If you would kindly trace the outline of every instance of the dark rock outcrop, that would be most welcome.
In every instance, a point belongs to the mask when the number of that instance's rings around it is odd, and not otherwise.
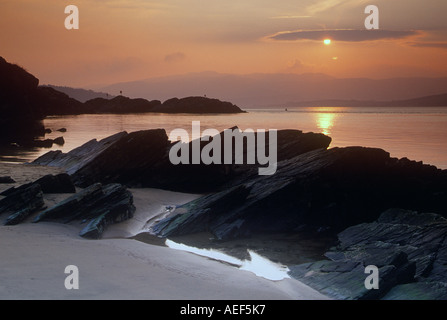
[[[0,214],[6,213],[10,214],[4,223],[5,225],[9,225],[18,224],[32,214],[44,208],[45,205],[43,197],[43,193],[39,184],[31,184],[21,188],[9,193],[8,196],[0,200]]]
[[[388,153],[380,149],[356,147],[324,149],[307,152],[299,156],[278,163],[277,172],[271,176],[255,176],[219,193],[205,196],[183,206],[186,213],[169,218],[154,227],[154,231],[161,236],[171,236],[203,231],[212,232],[217,239],[228,239],[249,236],[256,233],[285,232],[295,232],[304,228],[335,233],[355,224],[374,221],[386,208],[397,207],[422,211],[431,211],[445,214],[447,207],[447,179],[446,172],[430,166],[408,160],[391,158]]]
[[[76,220],[86,221],[91,220],[88,224],[80,233],[81,236],[86,238],[97,239],[101,237],[104,230],[107,225],[123,221],[132,217],[135,211],[133,203],[133,196],[126,188],[119,184],[111,184],[103,186],[99,182],[86,188],[54,206],[41,212],[35,217],[34,222],[38,222],[46,220],[57,221],[67,223]]]
[[[121,132],[99,141],[95,139],[91,140],[83,145],[65,154],[59,150],[55,151],[50,151],[32,162],[36,164],[63,168],[67,173],[71,175],[78,171],[81,168],[92,161],[103,152],[122,138],[128,135],[127,132]]]
[[[76,171],[72,176],[76,184],[82,187],[98,182],[109,183],[114,182],[126,184],[133,184],[138,183],[146,178],[150,179],[151,175],[156,172],[156,165],[165,154],[169,143],[165,131],[161,129],[141,131],[124,135],[118,140],[100,153],[91,161],[87,163]]]
[[[65,139],[62,137],[58,137],[54,139],[53,142],[55,144],[60,145],[58,146],[63,146],[65,143]]]
[[[11,214],[7,218],[5,222],[8,225],[17,224],[21,222],[31,215],[44,209],[45,205],[43,195],[51,193],[72,193],[76,192],[75,187],[71,180],[70,176],[65,173],[57,175],[47,175],[33,182],[22,185],[18,187],[12,187],[4,191],[0,195],[5,197],[0,200],[0,214],[5,213]]]
[[[15,183],[15,180],[13,179],[9,176],[4,176],[0,177],[0,183],[4,184]]]
[[[66,154],[53,150],[32,162],[36,164],[62,167],[71,175],[76,184],[81,187],[85,187],[95,182],[110,183],[116,182],[132,186],[145,187],[155,187],[177,191],[196,192],[209,192],[218,190],[230,182],[234,184],[236,180],[247,180],[251,176],[257,176],[259,163],[238,165],[234,164],[234,143],[232,151],[233,164],[224,164],[223,158],[220,164],[205,165],[201,160],[199,164],[185,164],[173,165],[169,158],[169,152],[174,144],[169,141],[165,131],[161,129],[129,133],[123,132],[99,141],[93,140]],[[277,132],[278,160],[285,160],[308,151],[328,147],[332,139],[322,134],[306,133],[295,130],[281,130]],[[191,160],[194,141],[186,144],[189,153],[189,159]],[[200,141],[200,151],[212,141]],[[269,149],[269,142],[267,138],[266,149]],[[223,138],[220,145],[223,150]]]
[[[129,134],[126,132],[119,133],[100,141],[93,140],[76,149],[66,154],[56,151],[50,152],[35,160],[33,163],[37,164],[61,167],[65,169],[72,177],[76,184],[81,187],[86,187],[96,182],[109,183],[116,182],[130,185],[140,183],[146,178],[150,178],[157,170],[157,164],[165,157],[170,143],[164,130],[160,129],[135,132]]]
[[[69,175],[65,173],[63,173],[56,175],[46,175],[33,182],[22,185],[18,187],[13,187],[3,191],[0,195],[4,196],[8,196],[18,191],[23,190],[33,185],[38,185],[43,193],[47,194],[52,193],[75,193],[76,191],[75,187]]]
[[[66,223],[76,220],[90,220],[89,224],[79,233],[82,237],[95,239],[100,238],[103,232],[108,225],[126,220],[132,217],[135,210],[133,203],[133,196],[126,188],[119,184],[112,184],[104,186],[98,183],[91,186],[79,192],[74,194],[65,200],[50,208],[42,211],[45,206],[42,188],[47,193],[53,193],[62,190],[57,190],[57,178],[52,176],[46,176],[33,183],[23,185],[15,189],[9,189],[6,193],[6,197],[0,201],[0,213],[10,213],[5,222],[6,225],[18,224],[34,213],[41,211],[34,219],[34,223],[44,220],[58,221]]]
[[[390,209],[383,213],[376,221],[353,226],[338,234],[339,244],[324,255],[330,260],[321,261],[290,267],[292,276],[330,296],[339,299],[447,299],[447,281],[446,277],[447,265],[447,220],[440,215],[427,213],[419,214],[417,212],[399,209]],[[374,265],[379,268],[379,289],[367,290],[364,285],[365,277],[365,266]]]

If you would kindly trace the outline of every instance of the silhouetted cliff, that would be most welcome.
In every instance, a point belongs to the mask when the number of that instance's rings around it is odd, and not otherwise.
[[[18,65],[8,63],[4,58],[0,57],[0,143],[13,142],[12,137],[16,137],[17,141],[25,139],[30,139],[43,134],[44,128],[41,120],[44,115],[39,106],[38,99],[38,86],[39,80]]]

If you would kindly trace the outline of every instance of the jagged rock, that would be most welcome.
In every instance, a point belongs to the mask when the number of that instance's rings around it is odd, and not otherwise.
[[[0,183],[4,184],[15,183],[16,181],[9,176],[2,176],[4,177],[0,177]]]
[[[33,164],[43,165],[62,168],[70,175],[75,173],[81,168],[92,161],[103,152],[122,138],[129,134],[126,132],[120,132],[104,139],[98,141],[95,139],[91,140],[83,145],[65,154],[59,150],[55,151],[50,151],[33,161]]]
[[[407,300],[447,300],[447,284],[440,282],[417,282],[411,283],[398,285],[391,289],[381,300]]]
[[[28,183],[18,187],[13,187],[6,190],[1,193],[0,194],[4,196],[8,196],[15,192],[19,190],[23,190],[27,188],[32,185],[39,185],[43,193],[47,194],[50,193],[75,193],[76,191],[75,187],[69,175],[65,173],[62,173],[57,175],[46,175],[31,183]]]
[[[146,178],[150,178],[152,174],[156,172],[156,164],[165,156],[169,142],[165,131],[161,129],[150,130],[134,132],[123,136],[100,153],[91,161],[86,163],[75,172],[72,177],[76,184],[82,187],[86,186],[97,181],[104,183],[110,183],[114,182],[126,184],[138,183]]]
[[[9,225],[17,224],[24,220],[30,215],[44,208],[45,204],[43,198],[43,193],[39,184],[32,184],[24,188],[21,188],[12,192],[6,197],[0,200],[0,213],[12,213],[6,220],[4,224]]]
[[[296,232],[304,227],[316,230],[326,229],[335,233],[358,223],[375,221],[386,208],[399,207],[443,213],[447,210],[447,186],[446,171],[419,163],[391,158],[388,153],[380,149],[356,147],[343,148],[323,149],[312,151],[279,163],[277,171],[273,176],[256,176],[242,182],[239,188],[240,192],[230,195],[225,191],[198,199],[185,206],[187,212],[167,221],[162,221],[155,229],[159,235],[168,236],[192,233],[190,230],[212,232],[217,239],[227,239],[250,236],[255,233],[276,232]]]
[[[235,184],[238,179],[248,180],[250,176],[257,176],[259,164],[234,165],[235,156],[233,147],[233,164],[189,164],[173,165],[169,158],[169,151],[174,144],[169,141],[165,131],[161,129],[129,133],[123,132],[99,141],[93,140],[66,154],[56,151],[51,151],[32,162],[36,164],[62,167],[71,175],[77,186],[85,187],[97,181],[104,183],[110,183],[117,182],[132,186],[161,188],[175,191],[196,192],[206,192],[215,191],[231,181]],[[306,133],[296,130],[281,130],[277,132],[278,160],[284,160],[308,151],[328,147],[332,139],[322,134]],[[200,151],[210,142],[201,141],[200,146]],[[192,150],[194,141],[186,144],[187,150]],[[270,142],[267,138],[266,149]],[[221,139],[221,148],[223,148],[223,139]],[[191,157],[192,152],[188,152]]]
[[[103,194],[102,185],[99,183],[92,185],[73,195],[52,207],[46,210],[41,212],[34,218],[33,222],[37,222],[45,220],[60,220],[66,223],[76,219],[81,218],[85,214],[89,214],[90,206],[95,204],[96,200],[100,198]]]
[[[65,141],[63,137],[57,137],[59,138],[55,138],[53,141],[53,143],[58,145],[61,146],[65,144]]]
[[[76,191],[75,187],[69,175],[65,173],[54,175],[46,175],[38,179],[33,183],[38,184],[41,186],[43,193],[47,194],[48,193],[75,193]]]
[[[0,194],[0,195],[5,196],[0,202],[0,213],[7,212],[14,212],[6,220],[5,224],[10,225],[19,223],[35,212],[42,210],[45,206],[43,195],[45,193],[73,193],[76,191],[69,175],[64,173],[56,175],[46,175],[34,182],[25,184],[18,187],[13,187],[6,190]]]
[[[97,183],[88,187],[50,208],[39,213],[32,222],[38,222],[46,220],[57,221],[67,223],[76,220],[91,220],[89,224],[80,233],[80,235],[87,238],[100,238],[105,227],[110,224],[126,220],[132,217],[135,210],[133,203],[133,196],[126,188],[119,184],[111,184],[103,186],[102,184]]]
[[[96,216],[89,223],[80,233],[80,236],[87,238],[94,239],[100,238],[107,225],[124,221],[130,219],[133,215],[135,208],[133,205],[133,201],[132,194],[119,184],[111,184],[104,187],[103,190],[106,197],[102,200],[103,204],[97,203],[97,209],[92,209],[91,214]]]
[[[325,254],[329,261],[322,261],[289,267],[291,276],[337,299],[447,299],[447,241],[447,220],[440,215],[428,213],[417,214],[417,212],[399,209],[391,209],[384,212],[375,222],[356,225],[345,230],[338,235],[339,243]],[[378,267],[380,277],[378,290],[367,290],[363,284],[365,279],[364,268],[369,265],[374,265]]]

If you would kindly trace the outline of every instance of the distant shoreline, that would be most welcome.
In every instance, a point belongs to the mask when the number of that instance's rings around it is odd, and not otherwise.
[[[307,101],[289,102],[281,104],[281,107],[270,105],[271,106],[256,107],[260,109],[269,108],[280,108],[307,107],[447,107],[447,93],[444,94],[425,96],[412,99],[383,101],[367,100],[334,99],[330,99]]]

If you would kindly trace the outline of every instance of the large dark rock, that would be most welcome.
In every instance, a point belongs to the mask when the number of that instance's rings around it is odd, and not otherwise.
[[[94,216],[87,226],[80,231],[80,236],[92,239],[97,239],[101,237],[105,229],[108,225],[121,222],[132,218],[136,208],[134,207],[132,194],[119,184],[110,184],[103,187],[103,192],[105,197],[95,204],[96,208],[90,208],[90,214]]]
[[[77,185],[84,187],[96,182],[109,183],[115,182],[132,185],[141,183],[145,178],[149,179],[156,171],[157,164],[166,154],[169,143],[167,136],[164,130],[160,129],[141,131],[124,135],[98,154],[90,161],[86,163],[72,174],[73,179]]]
[[[50,151],[32,162],[36,164],[63,168],[70,175],[75,173],[81,168],[92,161],[103,152],[122,138],[129,134],[126,132],[121,132],[99,141],[94,139],[77,148],[65,154],[58,150],[56,151]]]
[[[339,243],[324,255],[330,260],[319,261],[296,266],[290,266],[292,276],[330,296],[339,299],[447,299],[447,220],[440,215],[428,213],[418,214],[417,212],[399,209],[390,209],[385,212],[375,221],[371,223],[365,223],[350,227],[338,235]],[[367,290],[364,285],[364,281],[367,275],[363,272],[368,265],[376,265],[379,269],[379,289]]]
[[[364,222],[371,222],[378,218],[381,212],[391,207],[399,207],[416,210],[443,213],[447,212],[447,183],[446,172],[430,166],[404,159],[399,160],[391,157],[388,153],[380,149],[356,147],[324,149],[307,152],[291,159],[279,162],[277,172],[270,176],[252,176],[247,180],[235,185],[230,183],[236,192],[227,189],[219,193],[200,198],[184,206],[186,213],[172,217],[156,226],[154,230],[161,236],[185,235],[192,232],[211,231],[217,239],[227,239],[250,236],[255,233],[276,232],[294,232],[307,228],[318,230],[326,230],[335,233],[353,225]]]
[[[145,187],[155,187],[177,191],[194,192],[208,192],[218,190],[230,182],[235,184],[240,180],[246,180],[250,177],[258,175],[259,163],[238,165],[235,164],[234,143],[231,151],[233,162],[229,164],[224,164],[222,159],[220,164],[205,165],[201,160],[199,164],[191,164],[193,142],[184,144],[189,151],[189,164],[173,165],[169,158],[169,151],[176,144],[169,141],[165,131],[161,129],[129,133],[123,132],[99,141],[93,140],[66,154],[53,150],[32,162],[36,164],[62,167],[71,175],[78,186],[85,187],[95,182],[109,183],[116,182],[132,186]],[[285,160],[308,151],[328,147],[332,139],[322,134],[306,133],[296,130],[281,130],[277,132],[278,160]],[[200,151],[210,143],[211,141],[200,141]],[[266,149],[269,149],[270,139],[266,140]],[[223,151],[224,138],[219,143]],[[246,148],[242,149],[246,159]]]
[[[5,184],[15,183],[15,180],[13,179],[9,176],[4,176],[0,177],[0,183]]]
[[[0,195],[6,197],[0,200],[0,213],[10,213],[5,222],[6,225],[11,225],[20,223],[32,214],[44,209],[45,205],[43,195],[49,193],[72,193],[76,192],[74,185],[71,180],[70,176],[65,173],[55,175],[47,175],[33,182],[22,185],[18,187],[12,187],[4,191]]]
[[[0,214],[5,213],[10,214],[4,223],[6,225],[12,225],[17,224],[24,220],[29,216],[39,210],[43,209],[45,205],[43,197],[43,193],[39,184],[31,184],[27,186],[14,191],[4,198],[0,200]]]
[[[58,137],[54,139],[53,142],[55,144],[60,145],[58,146],[63,146],[65,143],[65,139],[62,137]]]
[[[126,188],[119,184],[111,184],[103,186],[99,182],[88,187],[59,203],[53,207],[41,212],[35,217],[34,222],[46,221],[47,220],[67,223],[76,220],[86,221],[90,220],[89,224],[79,234],[86,238],[92,238],[96,239],[101,237],[103,232],[107,225],[123,221],[131,218],[135,212],[135,208],[133,204],[133,196]]]
[[[3,191],[0,195],[8,196],[18,191],[23,190],[27,188],[32,185],[39,185],[39,186],[43,193],[47,194],[50,193],[75,193],[76,191],[75,187],[69,175],[65,173],[62,173],[57,175],[46,175],[33,182],[22,185],[18,187],[13,187]]]

